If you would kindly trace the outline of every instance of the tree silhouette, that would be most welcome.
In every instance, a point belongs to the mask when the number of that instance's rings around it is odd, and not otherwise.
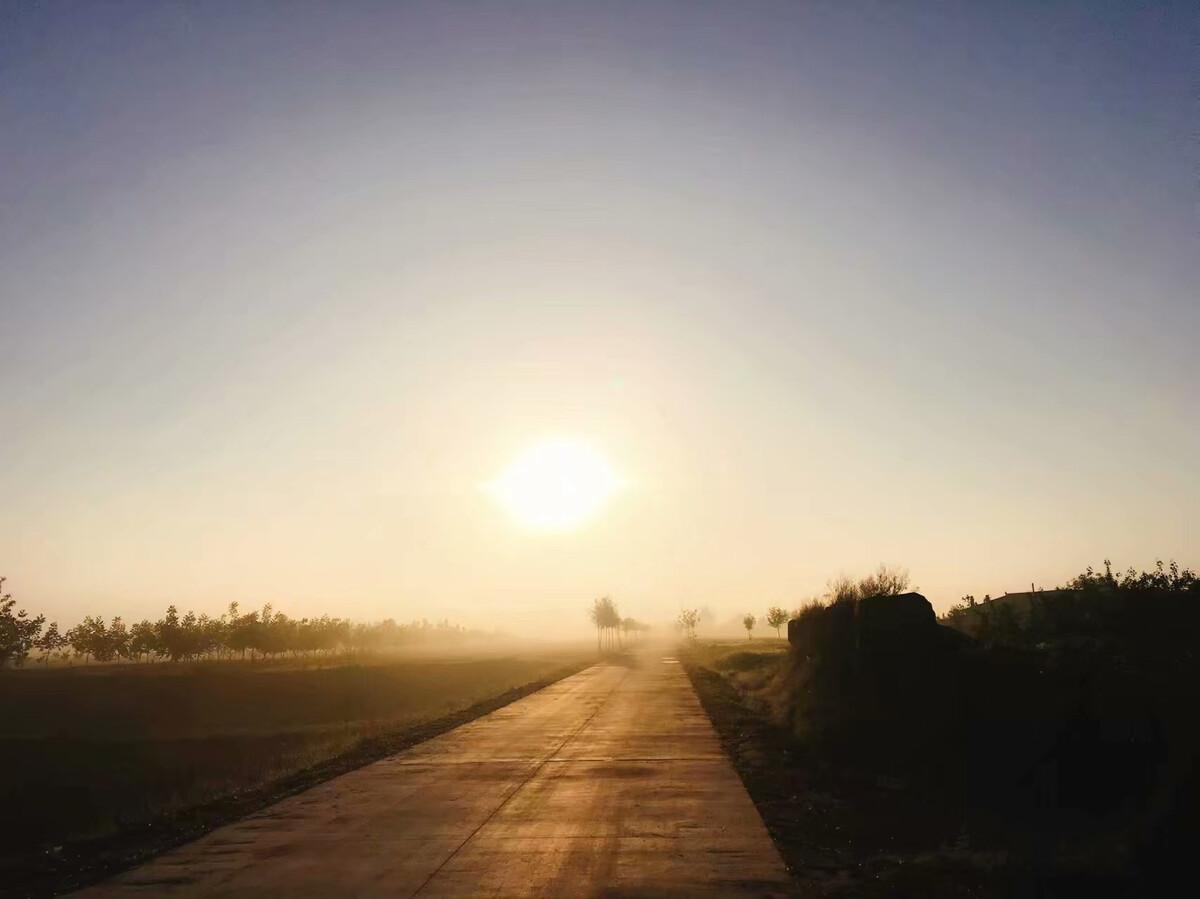
[[[604,626],[605,613],[604,606],[604,598],[596,598],[589,610],[589,616],[595,627],[597,632],[597,646],[598,652],[602,651],[602,634]]]
[[[685,609],[680,612],[677,619],[677,623],[681,630],[689,639],[696,639],[696,627],[700,620],[701,614],[699,610],[695,609]]]
[[[69,644],[66,637],[60,633],[57,622],[52,622],[35,642],[34,646],[41,654],[41,660],[45,665],[54,653]]]
[[[0,667],[4,667],[10,660],[16,667],[22,664],[37,641],[45,620],[44,614],[29,619],[26,611],[22,609],[14,613],[13,608],[15,603],[10,594],[3,593],[3,585],[6,579],[0,576]]]
[[[176,606],[172,604],[168,608],[163,618],[155,623],[156,644],[155,651],[157,655],[166,657],[173,661],[177,661],[184,657],[187,647],[183,624],[180,619]]]
[[[619,641],[619,630],[621,623],[621,617],[614,601],[608,595],[596,600],[594,607],[595,617],[598,627],[604,635],[604,645],[611,650],[614,643]]]
[[[767,610],[766,619],[767,624],[775,629],[777,633],[777,637],[781,637],[780,629],[789,619],[789,613],[785,610],[777,606],[773,606]]]
[[[157,651],[157,642],[154,624],[148,620],[142,620],[131,627],[129,637],[128,648],[129,656],[140,662],[144,657],[149,657]]]
[[[30,619],[24,611],[14,613],[12,598],[4,596],[0,604],[0,666],[11,660],[18,665],[35,649],[41,662],[49,664],[55,652],[67,648],[85,662],[148,661],[165,658],[172,661],[229,659],[237,655],[244,657],[311,656],[344,652],[384,652],[421,642],[458,640],[472,633],[445,620],[433,624],[423,620],[400,625],[392,619],[374,623],[356,623],[326,615],[296,620],[268,605],[261,610],[242,615],[237,603],[232,603],[225,614],[215,617],[189,610],[183,614],[172,604],[158,621],[142,620],[129,627],[119,615],[107,623],[101,616],[88,616],[63,634],[55,622],[41,634],[44,616]],[[613,630],[620,622],[611,600],[603,608],[602,621],[611,642]]]
[[[751,613],[747,613],[742,620],[743,627],[746,629],[748,636],[748,640],[752,638],[752,631],[757,621],[756,616]]]
[[[104,639],[105,651],[109,658],[129,658],[129,635],[128,630],[121,617],[117,616],[113,618],[111,623],[105,633]]]

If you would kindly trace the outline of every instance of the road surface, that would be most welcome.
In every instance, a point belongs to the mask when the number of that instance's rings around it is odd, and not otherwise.
[[[642,652],[632,662],[599,664],[441,736],[298,794],[76,895],[91,897],[172,896],[545,897],[790,896],[789,876],[758,814],[727,758],[680,664],[658,652]]]

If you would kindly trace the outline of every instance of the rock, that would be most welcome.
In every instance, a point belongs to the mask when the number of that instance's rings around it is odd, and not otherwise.
[[[870,597],[854,602],[840,602],[827,607],[809,610],[801,616],[788,622],[788,639],[792,646],[806,656],[833,651],[850,651],[869,655],[899,653],[926,649],[940,641],[939,626],[931,605],[919,592],[896,595]]]
[[[938,625],[932,606],[925,597],[918,593],[907,593],[898,595],[870,597],[860,600],[857,605],[858,646],[860,654],[875,656],[901,654],[927,650],[939,641]]]

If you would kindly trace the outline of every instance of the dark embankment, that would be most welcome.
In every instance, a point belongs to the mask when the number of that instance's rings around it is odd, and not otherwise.
[[[791,651],[757,663],[693,654],[692,676],[796,875],[819,892],[827,895],[1132,896],[1160,894],[1186,859],[1188,835],[1197,832],[1195,762],[1200,744],[1194,714],[1200,695],[1194,654],[1181,634],[1196,635],[1196,597],[1145,594],[1140,612],[1155,617],[1155,626],[1093,626],[1089,639],[980,641],[938,623],[923,596],[910,594],[837,602],[808,609],[788,626]],[[1131,608],[1110,596],[1105,601],[1115,621],[1127,621]]]

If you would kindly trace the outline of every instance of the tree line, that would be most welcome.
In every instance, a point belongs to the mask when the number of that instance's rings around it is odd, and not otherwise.
[[[622,617],[616,604],[609,595],[594,600],[588,611],[589,618],[597,630],[597,649],[601,651],[623,648],[624,644],[648,630],[650,626],[630,617]]]
[[[387,651],[427,641],[452,640],[476,633],[443,620],[433,624],[423,619],[406,624],[389,619],[371,624],[327,616],[295,619],[269,605],[244,613],[237,602],[231,602],[226,612],[216,617],[189,611],[182,613],[171,604],[160,619],[126,623],[120,615],[107,621],[99,616],[87,616],[76,626],[61,632],[57,622],[46,623],[45,615],[30,616],[24,609],[15,610],[15,600],[8,594],[0,593],[0,668],[9,664],[20,666],[34,653],[39,661],[78,659],[89,662],[269,658],[292,656]]]

